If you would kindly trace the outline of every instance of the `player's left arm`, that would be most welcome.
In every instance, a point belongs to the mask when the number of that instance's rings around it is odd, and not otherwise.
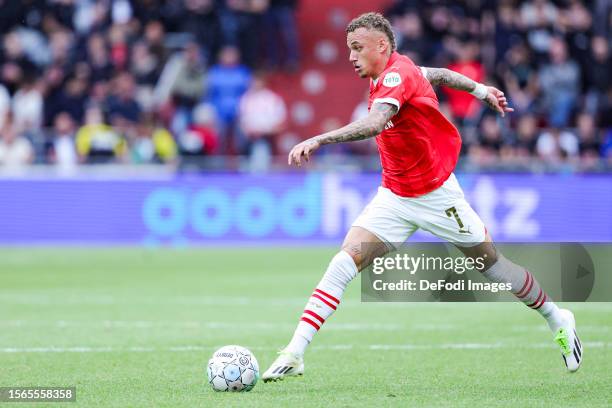
[[[432,85],[444,85],[454,89],[468,92],[484,102],[488,107],[497,112],[503,117],[506,112],[512,112],[515,110],[509,107],[504,93],[497,88],[478,83],[463,75],[454,71],[444,68],[421,67],[423,74]]]
[[[288,165],[296,164],[301,167],[301,157],[309,162],[310,155],[321,146],[326,144],[339,143],[362,140],[373,137],[382,132],[385,126],[392,116],[398,112],[398,108],[394,105],[387,103],[374,103],[368,115],[364,118],[358,120],[338,129],[313,137],[302,142],[293,147],[288,157]]]

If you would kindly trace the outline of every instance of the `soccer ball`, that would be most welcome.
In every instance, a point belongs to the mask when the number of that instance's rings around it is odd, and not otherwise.
[[[250,391],[255,385],[259,377],[259,368],[258,363],[254,355],[247,349],[243,347],[235,345],[229,345],[221,348],[214,352],[212,357],[209,361],[207,366],[208,382],[215,391],[230,391],[234,392],[245,391]]]

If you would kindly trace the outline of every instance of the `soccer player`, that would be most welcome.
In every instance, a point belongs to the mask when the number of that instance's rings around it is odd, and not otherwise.
[[[492,282],[510,284],[514,295],[545,319],[561,349],[563,359],[568,370],[576,371],[581,364],[582,346],[576,333],[574,315],[568,310],[560,309],[547,295],[529,271],[505,258],[495,247],[482,221],[466,200],[453,172],[459,155],[461,140],[457,129],[439,110],[438,101],[432,85],[440,84],[471,93],[503,116],[507,112],[512,112],[503,93],[496,88],[477,83],[462,75],[445,69],[417,67],[408,57],[396,53],[394,36],[388,21],[378,13],[366,13],[351,21],[346,29],[350,61],[360,78],[370,78],[369,115],[339,129],[316,136],[297,144],[289,154],[288,163],[299,165],[322,145],[360,140],[376,137],[382,165],[382,185],[375,196],[352,225],[339,251],[332,259],[325,273],[309,299],[290,342],[262,377],[265,382],[303,374],[304,368],[303,358],[304,352],[318,330],[339,306],[343,293],[351,280],[376,257],[384,255],[396,243],[405,242],[419,227],[452,243],[468,257],[482,257],[486,263],[480,272]]]

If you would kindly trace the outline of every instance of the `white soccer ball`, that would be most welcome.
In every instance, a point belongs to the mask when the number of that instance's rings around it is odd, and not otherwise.
[[[214,352],[212,357],[209,361],[207,366],[208,382],[215,391],[230,391],[234,392],[245,391],[250,391],[255,385],[259,377],[259,368],[258,363],[254,355],[247,349],[243,347],[235,345],[229,345],[221,348]]]

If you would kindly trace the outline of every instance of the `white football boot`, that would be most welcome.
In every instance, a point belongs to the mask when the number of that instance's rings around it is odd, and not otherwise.
[[[265,382],[281,380],[286,377],[303,375],[304,369],[304,365],[303,356],[282,350],[278,353],[279,355],[274,362],[262,376],[262,380]]]
[[[561,310],[565,318],[565,323],[556,331],[554,341],[560,346],[563,359],[567,368],[570,372],[574,372],[578,370],[582,362],[583,356],[583,348],[576,331],[575,319],[573,313],[565,308]]]

